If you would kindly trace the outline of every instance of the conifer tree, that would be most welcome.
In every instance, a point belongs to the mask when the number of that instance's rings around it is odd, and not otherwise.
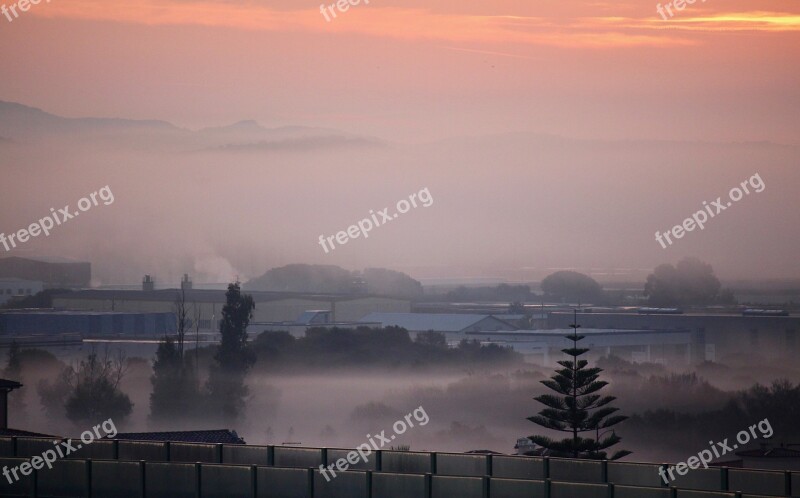
[[[557,394],[544,394],[533,398],[546,406],[536,415],[527,419],[545,428],[560,432],[571,433],[571,437],[556,440],[540,435],[534,435],[529,437],[533,442],[550,451],[550,455],[564,457],[615,460],[631,454],[626,450],[621,450],[608,457],[606,450],[620,442],[621,438],[610,428],[626,420],[627,416],[615,415],[618,409],[608,405],[617,398],[610,396],[602,396],[598,392],[609,383],[598,379],[602,369],[594,367],[588,369],[588,361],[578,358],[590,350],[578,347],[578,342],[586,337],[577,333],[578,327],[576,310],[572,334],[565,337],[572,342],[572,346],[561,351],[572,358],[556,362],[561,366],[550,379],[541,382]],[[590,437],[581,437],[585,433],[590,433]]]

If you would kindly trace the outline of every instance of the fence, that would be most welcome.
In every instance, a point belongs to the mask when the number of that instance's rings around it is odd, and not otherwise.
[[[659,464],[577,460],[556,458],[426,452],[378,451],[356,469],[340,472],[329,483],[319,472],[319,465],[330,465],[347,452],[343,449],[100,440],[55,463],[52,470],[36,470],[13,485],[0,476],[0,496],[56,498],[81,497],[93,498],[160,497],[213,498],[451,498],[645,498],[800,497],[800,472],[765,471],[746,469],[713,468],[692,470],[668,488],[658,476]],[[51,438],[0,438],[0,466],[14,467],[53,446]]]

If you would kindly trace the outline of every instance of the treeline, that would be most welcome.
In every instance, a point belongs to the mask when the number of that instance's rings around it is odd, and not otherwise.
[[[706,446],[709,440],[722,442],[725,438],[734,443],[737,434],[766,419],[774,433],[769,443],[777,445],[784,443],[797,443],[800,439],[800,427],[797,423],[800,418],[800,384],[794,385],[787,380],[774,381],[770,386],[758,385],[732,394],[728,402],[716,409],[690,413],[669,409],[650,410],[631,416],[626,423],[625,430],[637,443],[650,445],[661,444],[668,440],[670,447],[696,451]],[[755,432],[760,436],[756,443],[767,442],[762,432]],[[735,458],[732,454],[728,458]]]
[[[455,348],[449,348],[443,334],[435,332],[419,333],[413,341],[408,331],[398,327],[374,328],[360,327],[356,329],[309,329],[305,337],[297,338],[286,332],[266,332],[259,335],[251,345],[258,359],[257,368],[261,370],[310,370],[329,369],[333,367],[364,368],[374,367],[387,368],[407,368],[461,366],[498,363],[508,365],[522,361],[522,356],[510,349],[491,344],[483,345],[474,340],[462,340]]]

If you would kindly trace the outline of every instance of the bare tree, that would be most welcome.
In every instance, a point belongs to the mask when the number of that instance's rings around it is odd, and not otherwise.
[[[186,301],[185,289],[182,286],[173,304],[173,310],[177,319],[177,339],[176,343],[180,358],[182,359],[184,354],[184,343],[185,333],[190,321],[189,316],[189,310]]]

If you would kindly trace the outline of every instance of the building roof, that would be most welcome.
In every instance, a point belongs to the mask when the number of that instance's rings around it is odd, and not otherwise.
[[[33,432],[22,430],[7,428],[0,428],[0,437],[15,437],[13,436],[22,437],[58,438],[61,436],[58,436]]]
[[[382,323],[383,327],[392,326],[398,326],[413,331],[460,332],[487,319],[496,321],[514,331],[516,327],[491,315],[485,314],[461,314],[427,313],[391,313],[373,312],[361,318],[358,322],[373,322]]]
[[[19,282],[43,284],[40,280],[26,279],[14,277],[0,277],[0,282]]]
[[[60,316],[111,316],[134,315],[174,315],[174,312],[170,311],[104,311],[82,310],[64,310],[48,308],[22,308],[16,309],[0,310],[0,315],[4,314],[15,315],[37,315]]]
[[[26,257],[13,256],[5,258],[0,258],[0,261],[24,261],[41,263],[52,264],[89,264],[91,263],[60,257]]]
[[[246,444],[243,438],[239,437],[236,431],[225,429],[217,430],[176,431],[158,432],[120,433],[109,439],[126,440],[151,441],[166,441],[177,442],[222,444]]]
[[[736,452],[737,456],[749,458],[800,458],[800,450],[797,450],[780,446],[782,447],[764,448],[745,450]]]
[[[331,311],[329,310],[309,310],[302,313],[298,318],[295,323],[298,324],[302,324],[306,325],[311,324],[316,317],[321,314],[325,314],[330,315]]]
[[[122,290],[90,289],[55,295],[54,298],[130,301],[159,301],[174,302],[181,289],[160,289],[151,291],[137,290]],[[346,301],[371,298],[408,301],[409,300],[385,296],[363,295],[324,294],[292,292],[264,291],[251,291],[243,290],[242,292],[251,296],[256,303],[289,299],[303,299],[329,302],[334,301]],[[185,289],[185,298],[187,302],[216,303],[224,303],[226,299],[225,295],[227,291],[219,289]]]

